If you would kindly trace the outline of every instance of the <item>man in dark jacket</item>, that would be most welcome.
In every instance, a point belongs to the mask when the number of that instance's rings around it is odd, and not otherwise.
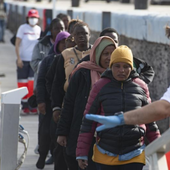
[[[54,58],[58,58],[60,57],[56,54],[60,54],[65,48],[65,40],[70,34],[67,32],[60,32],[57,36],[55,41],[54,48],[55,54],[51,54],[50,56],[45,57],[41,63],[40,69],[38,74],[37,85],[37,94],[36,92],[37,99],[38,109],[40,113],[39,118],[39,152],[40,156],[37,162],[36,166],[41,169],[44,168],[45,162],[46,157],[51,143],[51,153],[53,153],[53,151],[54,147],[55,147],[51,139],[54,139],[53,141],[57,141],[55,139],[55,134],[56,127],[55,123],[50,123],[54,121],[51,120],[52,116],[51,103],[49,95],[46,89],[46,82],[45,78],[46,74],[49,69]],[[58,162],[62,163],[60,164],[60,168],[62,168],[62,170],[67,169],[64,159],[62,155],[60,155],[61,160]],[[50,132],[51,132],[54,131],[54,132],[50,137]],[[50,130],[50,126],[52,127]]]

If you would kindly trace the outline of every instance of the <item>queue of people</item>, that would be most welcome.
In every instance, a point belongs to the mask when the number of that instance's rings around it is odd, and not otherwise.
[[[17,61],[18,87],[27,86],[30,94],[22,99],[22,114],[28,114],[31,112],[38,112],[39,116],[38,137],[38,145],[37,145],[39,157],[35,164],[38,169],[43,169],[45,165],[54,163],[54,170],[80,170],[84,169],[91,170],[141,170],[145,164],[145,137],[150,142],[161,136],[157,124],[153,120],[149,122],[132,125],[124,125],[125,120],[122,113],[140,108],[151,103],[149,93],[148,84],[152,82],[154,75],[154,69],[144,61],[134,56],[132,50],[125,45],[119,46],[119,35],[115,29],[111,28],[104,29],[94,43],[90,45],[90,29],[87,23],[77,19],[70,20],[70,17],[64,14],[59,14],[56,18],[52,20],[47,32],[40,38],[41,28],[38,26],[39,16],[37,9],[32,9],[28,12],[27,19],[27,23],[20,26],[17,33],[15,46],[16,46]],[[28,98],[34,94],[36,97],[37,108],[32,108],[28,102]],[[106,118],[114,116],[118,123],[114,125],[112,121]],[[103,120],[102,125],[94,121],[100,121],[101,116],[107,119],[106,123]],[[49,151],[51,155],[49,160],[46,160]]]

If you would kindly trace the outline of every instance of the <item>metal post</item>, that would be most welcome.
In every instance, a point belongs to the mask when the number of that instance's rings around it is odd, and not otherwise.
[[[56,0],[52,0],[53,4],[52,2],[53,5],[53,9],[52,7],[53,10],[53,13],[52,14],[53,18],[52,19],[56,18],[56,9],[55,8],[56,4]]]
[[[71,0],[71,6],[74,7],[79,7],[80,0]]]
[[[16,168],[17,164],[17,160],[18,142],[18,131],[19,119],[19,115],[21,99],[23,97],[28,93],[28,91],[26,87],[22,87],[24,88],[20,88],[5,92],[1,94],[1,117],[0,136],[0,140],[1,138],[0,145],[0,170],[13,170]]]
[[[148,9],[149,3],[149,1],[147,0],[135,0],[134,3],[135,9]]]
[[[111,12],[103,12],[102,15],[102,29],[104,29],[111,26]]]

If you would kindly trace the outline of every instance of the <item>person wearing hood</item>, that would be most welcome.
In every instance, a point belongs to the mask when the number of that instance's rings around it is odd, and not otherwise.
[[[131,77],[131,72],[133,72],[133,55],[131,49],[124,45],[123,45],[116,48],[111,56],[109,67],[111,67],[103,73],[100,80],[94,84],[91,91],[85,108],[84,115],[89,113],[95,115],[110,116],[117,112],[123,111],[124,112],[135,109],[141,108],[141,107],[150,103],[150,100],[148,88],[145,82],[138,77],[134,78]],[[151,122],[153,123],[146,124],[127,126],[129,125],[121,125],[114,128],[109,128],[101,131],[97,133],[96,140],[93,149],[93,160],[96,164],[97,170],[122,170],[126,169],[137,170],[142,170],[145,163],[145,151],[144,153],[145,144],[144,140],[145,134],[149,142],[151,142],[160,136],[159,130],[155,122]],[[84,116],[81,127],[77,143],[76,155],[79,165],[81,169],[85,169],[88,165],[88,154],[96,128],[102,124],[89,120]]]
[[[52,87],[51,93],[51,97],[53,112],[53,117],[56,122],[58,122],[60,115],[62,107],[63,100],[66,92],[67,90],[69,77],[76,64],[84,57],[89,54],[92,46],[89,42],[90,38],[90,29],[86,22],[82,22],[80,21],[75,24],[73,28],[73,34],[72,34],[74,38],[73,38],[76,44],[76,46],[65,50],[62,53],[62,57],[60,57],[59,63],[57,66],[57,68],[55,76]]]
[[[61,146],[65,146],[66,150],[69,169],[72,170],[78,169],[78,164],[76,158],[76,150],[77,140],[82,119],[85,107],[91,88],[95,82],[99,79],[101,75],[109,66],[110,59],[111,53],[115,50],[116,46],[115,42],[111,38],[107,37],[99,37],[95,42],[91,50],[90,55],[90,61],[85,61],[81,63],[73,70],[67,91],[64,101],[64,104],[57,130],[57,134],[58,136],[57,141]],[[95,166],[91,159],[89,155],[89,165],[87,170],[94,170]],[[90,151],[92,152],[92,147]]]
[[[59,62],[59,58],[63,56],[61,54],[54,58],[54,59],[46,75],[46,88],[50,96],[51,92],[52,85],[55,75],[57,69],[57,65]],[[56,145],[54,152],[54,168],[55,170],[59,170],[59,166],[60,167],[62,168],[63,167],[58,164],[61,163],[62,163],[62,157],[56,152],[62,152],[61,149],[62,149],[65,154],[65,148],[64,148],[58,144],[57,145],[56,138],[54,141]],[[72,42],[72,39],[70,39],[71,35],[70,36],[66,38],[65,43],[66,48],[70,48],[75,46],[75,43]],[[56,130],[53,135],[55,139],[56,135]],[[53,124],[54,125],[55,125],[54,121]]]
[[[55,75],[56,71],[57,73],[57,68],[58,58],[54,59],[54,60],[46,76],[46,80],[47,82],[46,84],[48,93],[51,94],[51,91],[53,82]],[[75,46],[76,45],[74,40],[72,36],[73,30],[74,25],[81,20],[76,20],[74,19],[69,22],[68,31],[70,34],[70,35],[66,40],[66,48],[71,48]],[[50,50],[49,54],[52,53],[53,50]]]
[[[45,77],[47,72],[50,67],[53,60],[66,48],[65,43],[66,38],[67,38],[71,35],[67,32],[60,32],[57,36],[55,41],[54,48],[55,54],[52,54],[44,58],[41,63],[38,75],[37,84],[37,90],[36,95],[39,113],[39,129],[38,133],[39,139],[39,153],[40,155],[38,160],[36,166],[40,169],[44,168],[45,162],[46,157],[50,148],[51,141],[50,130],[51,121],[52,115],[51,105],[50,98],[47,92],[46,87],[46,81]],[[53,150],[54,146],[51,149]],[[52,154],[54,152],[52,151],[51,151]]]
[[[155,75],[155,73],[152,67],[145,61],[139,58],[133,56],[133,63],[135,72],[133,72],[133,76],[136,77],[138,75],[140,79],[141,79],[147,84],[153,83],[152,82]],[[103,29],[101,33],[100,32],[100,37],[103,36],[107,36],[113,39],[117,45],[118,47],[119,43],[119,39],[120,39],[118,32],[113,28],[108,27],[108,28]],[[89,56],[84,57],[81,61],[80,59],[80,62],[84,61],[88,61],[89,60]]]

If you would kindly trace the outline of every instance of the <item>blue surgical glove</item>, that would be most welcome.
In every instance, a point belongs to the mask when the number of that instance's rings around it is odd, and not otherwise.
[[[113,116],[105,116],[90,114],[86,114],[85,117],[87,119],[95,121],[100,123],[104,125],[102,125],[96,128],[96,131],[101,131],[106,129],[115,127],[121,125],[125,124],[124,123],[124,117],[123,112],[118,112],[120,113],[117,113]]]

